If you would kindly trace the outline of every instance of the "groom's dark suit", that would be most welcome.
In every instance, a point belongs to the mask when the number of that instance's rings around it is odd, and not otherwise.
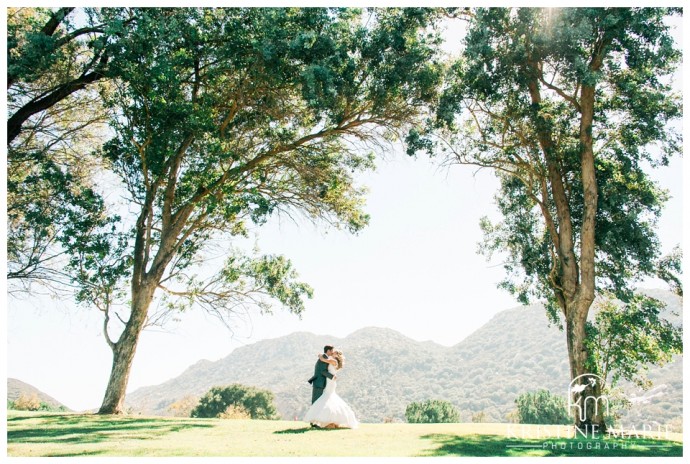
[[[321,356],[327,356],[322,354],[316,362],[314,374],[308,381],[312,386],[312,404],[322,395],[326,385],[326,378],[331,379],[334,377],[328,370],[329,364],[321,360]]]

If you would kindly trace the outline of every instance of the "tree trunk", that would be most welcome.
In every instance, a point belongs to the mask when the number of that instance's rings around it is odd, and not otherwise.
[[[554,293],[565,317],[571,380],[571,387],[579,386],[574,393],[569,390],[575,414],[575,425],[584,433],[591,435],[606,430],[603,412],[597,403],[601,397],[602,382],[598,380],[592,385],[590,381],[593,377],[585,374],[596,374],[588,364],[588,351],[585,343],[587,316],[595,294],[595,232],[598,194],[592,132],[594,113],[595,85],[583,85],[580,94],[579,110],[580,114],[580,154],[584,212],[579,237],[579,261],[576,255],[577,247],[568,195],[563,182],[564,174],[553,149],[555,145],[550,125],[538,111],[534,114],[539,143],[546,163],[549,183],[558,220],[558,236],[552,236],[554,250],[558,257],[558,274],[555,278]],[[527,63],[532,72],[528,79],[528,87],[531,100],[537,111],[542,103],[538,77],[542,68],[534,58],[529,58]],[[601,67],[606,41],[590,62],[590,70],[597,71]],[[545,218],[549,224],[548,210],[544,210]]]
[[[582,391],[569,391],[571,408],[569,412],[574,416],[574,424],[577,428],[577,433],[589,436],[598,435],[606,432],[607,428],[604,417],[608,404],[607,400],[602,394],[602,381],[599,376],[588,363],[588,351],[585,343],[586,339],[586,324],[588,312],[592,302],[587,299],[577,299],[569,301],[566,311],[566,329],[571,381],[570,387],[581,387]],[[595,383],[590,383],[593,378]]]
[[[608,399],[604,395],[602,382],[598,382],[593,388],[592,393],[597,402],[587,405],[594,408],[593,412],[590,408],[590,412],[593,418],[592,422],[597,428],[595,432],[601,434],[606,433],[608,428],[606,422],[606,416],[609,411],[609,404]]]
[[[572,306],[566,314],[568,322],[568,345],[571,364],[571,381],[584,374],[598,374],[593,367],[588,365],[588,353],[585,345],[587,316],[595,294],[595,234],[598,194],[592,131],[594,115],[595,85],[583,85],[580,94],[580,157],[583,194],[583,218],[580,233],[579,283]],[[602,395],[603,379],[589,376],[579,378],[578,382],[586,388],[577,395],[584,413],[576,418],[576,426],[588,435],[606,432],[602,401],[607,401]],[[599,70],[603,56],[599,54],[594,56],[590,65],[591,70]]]
[[[124,414],[124,407],[125,395],[132,363],[140,335],[145,325],[149,307],[166,268],[175,252],[175,246],[181,227],[180,225],[169,227],[173,230],[163,230],[161,243],[150,270],[146,273],[146,266],[149,260],[147,245],[147,221],[152,214],[153,195],[147,195],[147,200],[141,212],[137,222],[137,235],[135,241],[133,271],[131,286],[132,301],[131,306],[131,315],[119,340],[115,343],[109,342],[113,351],[113,363],[109,381],[99,414]],[[185,217],[179,222],[184,224]]]
[[[113,360],[110,377],[104,398],[98,414],[123,414],[126,390],[133,360],[136,350],[140,334],[144,327],[148,311],[156,286],[149,282],[146,286],[139,287],[132,299],[131,316],[119,340],[111,346],[113,353]]]
[[[125,395],[132,363],[140,334],[145,325],[149,307],[167,266],[174,255],[179,244],[178,236],[192,211],[191,207],[184,214],[179,213],[175,221],[164,222],[159,247],[148,271],[150,240],[151,223],[153,215],[153,206],[156,190],[148,190],[145,203],[137,220],[131,288],[132,301],[130,317],[120,338],[116,343],[109,342],[113,352],[113,363],[109,381],[99,414],[123,414]],[[165,198],[166,205],[174,202],[174,196],[170,195]],[[174,175],[170,182],[176,181]]]
[[[138,333],[133,338],[129,337],[116,344],[113,350],[113,361],[109,380],[104,398],[98,414],[124,414],[124,404],[129,375],[138,340]]]

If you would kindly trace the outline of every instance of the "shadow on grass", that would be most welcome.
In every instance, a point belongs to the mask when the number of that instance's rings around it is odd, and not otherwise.
[[[188,429],[213,427],[213,425],[189,419],[168,420],[164,419],[70,414],[71,415],[46,415],[8,418],[7,443],[40,443],[81,444],[96,443],[113,440],[126,440],[131,439],[142,440],[154,438],[170,433]],[[31,422],[26,421],[31,418]]]
[[[93,451],[82,451],[84,450],[70,453],[65,453],[47,454],[43,457],[68,457],[97,456],[105,454],[107,450]]]
[[[274,434],[302,434],[308,432],[325,432],[343,430],[349,430],[346,428],[331,428],[313,427],[305,427],[297,429],[293,429],[293,428],[275,431]]]
[[[433,443],[433,448],[425,451],[421,456],[579,456],[583,457],[594,456],[647,457],[651,456],[662,457],[683,455],[683,447],[681,443],[660,440],[631,438],[623,439],[518,439],[497,435],[465,435],[461,436],[445,434],[431,434],[420,437]]]
[[[272,433],[277,434],[301,434],[312,431],[314,431],[319,430],[311,427],[310,427],[303,427],[305,428],[293,429],[293,428],[275,431]]]

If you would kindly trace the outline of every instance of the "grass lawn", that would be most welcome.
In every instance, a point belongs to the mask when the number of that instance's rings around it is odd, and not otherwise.
[[[120,417],[72,414],[30,413],[9,411],[7,421],[8,456],[17,456],[320,456],[372,456],[376,457],[453,456],[682,456],[682,434],[670,434],[667,441],[649,437],[588,440],[581,438],[558,438],[555,434],[563,428],[496,424],[362,424],[358,430],[313,430],[304,422],[170,418],[130,416]]]

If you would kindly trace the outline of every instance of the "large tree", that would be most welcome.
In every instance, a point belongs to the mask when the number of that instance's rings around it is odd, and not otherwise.
[[[243,256],[234,249],[232,238],[244,234],[249,223],[262,224],[272,214],[298,212],[357,232],[369,219],[362,211],[363,191],[354,185],[352,173],[373,167],[371,149],[401,137],[425,106],[434,99],[441,72],[436,56],[439,40],[431,28],[432,11],[421,9],[388,9],[384,10],[322,9],[197,8],[135,10],[136,20],[118,39],[105,46],[116,91],[106,99],[115,117],[112,124],[116,136],[101,149],[102,157],[122,183],[125,200],[111,215],[108,223],[94,228],[92,245],[72,254],[69,267],[79,288],[78,299],[103,311],[105,337],[113,353],[112,370],[100,413],[121,413],[128,378],[141,330],[153,320],[156,296],[165,295],[163,310],[196,303],[224,319],[246,305],[256,304],[266,311],[274,299],[295,313],[300,313],[312,289],[297,280],[289,260],[275,256]],[[214,274],[205,260],[211,251],[227,255],[225,262]],[[102,13],[110,23],[130,11],[105,9]]]
[[[682,114],[679,97],[672,92],[669,78],[682,56],[675,47],[665,20],[674,10],[653,8],[494,8],[473,10],[461,57],[450,68],[449,81],[434,122],[437,138],[424,137],[422,133],[411,133],[411,150],[424,148],[431,152],[445,151],[449,161],[494,169],[502,185],[496,199],[504,220],[496,224],[483,219],[484,253],[503,252],[508,278],[501,284],[525,303],[533,298],[546,298],[550,315],[565,326],[571,378],[584,383],[583,374],[596,373],[589,356],[586,341],[587,317],[596,295],[605,289],[624,302],[631,301],[636,280],[655,272],[660,249],[654,226],[667,194],[648,178],[645,168],[664,163],[680,150],[679,136],[668,123]],[[591,400],[583,417],[576,417],[576,424],[584,429],[592,425],[605,429],[602,411],[594,412]],[[572,399],[581,406],[584,397],[601,395],[600,385],[588,385]]]

